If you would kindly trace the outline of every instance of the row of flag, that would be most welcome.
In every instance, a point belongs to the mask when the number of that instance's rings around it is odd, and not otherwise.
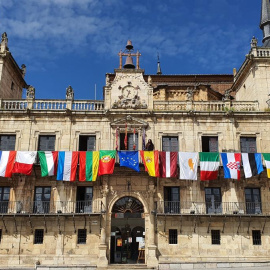
[[[177,178],[185,180],[197,180],[198,165],[200,164],[200,179],[204,181],[217,179],[220,165],[220,156],[222,161],[224,172],[224,178],[240,179],[240,166],[242,161],[245,177],[248,178],[258,175],[263,171],[262,156],[264,157],[267,170],[268,179],[270,176],[270,154],[266,153],[236,153],[174,152],[148,151],[128,151],[103,150],[99,151],[4,151],[0,151],[0,176],[5,177],[11,177],[13,173],[19,173],[29,175],[32,173],[33,166],[38,155],[41,171],[41,177],[52,176],[56,176],[56,180],[72,181],[76,180],[77,169],[79,164],[79,181],[95,181],[98,176],[106,174],[112,174],[114,170],[116,155],[118,152],[120,166],[124,166],[140,172],[139,163],[139,155],[141,156],[145,169],[150,176],[166,178]],[[180,169],[178,173],[178,163]]]

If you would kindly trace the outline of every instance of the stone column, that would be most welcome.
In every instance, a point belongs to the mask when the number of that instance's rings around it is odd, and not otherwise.
[[[150,212],[155,210],[154,199],[154,197],[156,189],[155,188],[154,183],[150,183],[148,192],[149,194],[149,219],[148,238],[148,249],[147,266],[150,267],[157,267],[158,265],[158,261],[156,255],[156,251],[157,247],[155,241],[155,215]]]
[[[106,213],[107,207],[107,196],[109,191],[107,183],[107,180],[106,182],[104,181],[101,191],[102,199],[102,210],[101,227],[100,237],[99,252],[99,256],[97,264],[98,267],[107,267],[108,265],[108,260],[106,254],[107,250],[106,237],[106,231],[107,215],[107,211]],[[106,179],[104,179],[106,176],[102,179],[104,180]]]

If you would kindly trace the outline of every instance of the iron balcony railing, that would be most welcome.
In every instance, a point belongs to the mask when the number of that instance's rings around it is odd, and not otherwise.
[[[102,213],[105,209],[103,206],[101,201],[0,201],[0,214],[81,214]]]
[[[203,202],[169,201],[158,201],[157,204],[156,214],[174,214],[195,215],[193,214],[200,215],[205,215],[209,214],[214,215],[234,215],[238,214],[247,215],[270,215],[270,203],[268,202],[264,203],[260,202]]]

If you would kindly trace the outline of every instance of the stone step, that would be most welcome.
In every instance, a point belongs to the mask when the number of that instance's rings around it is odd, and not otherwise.
[[[157,269],[153,267],[147,267],[147,265],[143,264],[112,264],[114,265],[109,265],[107,268],[107,270],[119,270],[123,269],[128,270],[144,270]]]

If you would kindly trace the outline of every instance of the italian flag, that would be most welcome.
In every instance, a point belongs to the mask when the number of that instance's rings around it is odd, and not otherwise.
[[[219,159],[219,153],[211,152],[201,152],[199,153],[200,161],[200,175],[201,181],[214,180],[216,180],[218,176],[219,164],[220,164]]]
[[[97,176],[98,172],[99,164],[99,152],[97,151],[90,151],[84,152],[86,151],[82,151],[80,152],[79,153],[79,162],[80,166],[79,171],[79,181],[96,181]]]
[[[56,151],[38,151],[39,158],[40,162],[41,170],[41,175],[42,177],[51,176],[57,175],[57,170],[58,152]]]
[[[115,164],[116,151],[114,150],[102,150],[100,151],[99,152],[99,166],[98,175],[111,174],[113,173]]]
[[[263,156],[264,158],[267,171],[267,175],[269,179],[270,177],[270,153],[263,153]]]

